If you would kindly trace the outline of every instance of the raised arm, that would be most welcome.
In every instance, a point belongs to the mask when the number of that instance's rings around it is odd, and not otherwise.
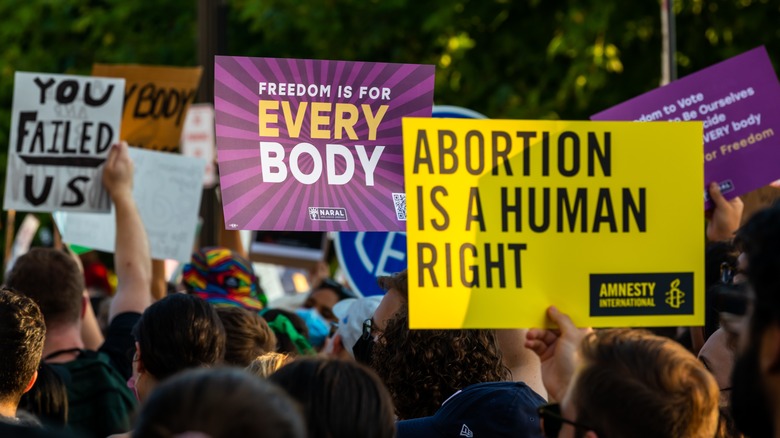
[[[116,219],[115,267],[118,280],[117,291],[109,310],[109,321],[121,313],[130,312],[142,313],[152,302],[150,290],[151,280],[151,259],[147,235],[132,194],[133,176],[133,165],[126,142],[114,145],[107,158],[103,174],[103,184],[114,202]]]
[[[718,184],[713,182],[708,189],[714,205],[711,217],[707,224],[706,234],[709,241],[728,241],[732,239],[740,224],[742,215],[744,208],[744,204],[740,198],[736,197],[731,200],[726,200],[720,190]]]

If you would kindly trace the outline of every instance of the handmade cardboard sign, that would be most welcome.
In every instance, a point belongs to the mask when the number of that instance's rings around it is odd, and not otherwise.
[[[545,309],[553,303],[582,326],[686,326],[703,324],[703,256],[704,236],[700,189],[703,176],[701,122],[666,124],[643,124],[624,122],[590,122],[432,119],[406,118],[403,123],[405,174],[408,206],[407,239],[408,251],[410,328],[517,328],[546,326]]]
[[[405,206],[401,117],[430,117],[433,97],[434,66],[420,65],[334,61],[234,57],[217,56],[215,68],[215,103],[217,131],[217,152],[226,229],[297,231],[402,231],[405,227]]]
[[[134,164],[134,174],[133,195],[148,236],[152,259],[174,259],[180,261],[190,261],[196,232],[202,187],[202,177],[205,164],[203,160],[179,155],[145,150],[131,147],[129,151]],[[108,252],[114,252],[116,236],[116,224],[115,213],[112,208],[111,214],[56,213],[54,217],[65,242]]]
[[[109,198],[102,185],[102,167],[111,145],[119,140],[124,80],[43,73],[16,72],[15,77],[4,208],[24,211],[47,212],[58,210],[75,211],[107,212],[110,208]]]
[[[133,65],[116,65],[95,64],[91,73],[96,76],[126,78],[124,109],[122,121],[122,139],[135,146],[147,149],[174,152],[179,150],[179,143],[187,109],[195,100],[202,72],[202,67],[180,67]]]
[[[705,209],[713,207],[705,186],[712,182],[718,182],[723,193],[729,199],[767,185],[780,177],[780,169],[777,165],[780,154],[780,112],[777,107],[780,97],[780,85],[765,48],[762,46],[702,70],[592,116],[591,120],[676,121],[703,121],[705,173],[704,186]]]

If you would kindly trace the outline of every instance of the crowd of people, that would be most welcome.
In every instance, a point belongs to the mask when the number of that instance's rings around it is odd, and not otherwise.
[[[557,329],[505,330],[410,330],[408,320],[408,279],[405,271],[377,279],[386,293],[381,297],[359,297],[333,279],[319,279],[299,308],[278,308],[268,304],[250,263],[236,251],[220,247],[197,250],[183,271],[181,288],[158,297],[152,292],[153,272],[147,236],[132,197],[133,166],[125,144],[113,146],[104,169],[103,182],[115,206],[117,235],[114,263],[118,283],[107,309],[106,323],[102,328],[89,296],[79,258],[66,248],[34,248],[17,260],[0,290],[0,436],[39,437],[330,437],[591,437],[780,437],[780,204],[758,212],[740,227],[742,206],[738,198],[727,202],[715,185],[709,189],[716,205],[707,230],[711,245],[707,250],[707,325],[665,333],[630,328],[593,330],[574,326],[563,302],[548,309],[547,316]]]

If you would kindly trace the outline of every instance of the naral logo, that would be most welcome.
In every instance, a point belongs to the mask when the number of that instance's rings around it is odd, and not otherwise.
[[[324,207],[308,207],[309,218],[313,221],[347,221],[347,214],[346,209],[342,208]]]

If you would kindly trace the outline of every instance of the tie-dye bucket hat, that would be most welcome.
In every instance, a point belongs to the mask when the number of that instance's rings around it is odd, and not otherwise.
[[[183,281],[188,291],[215,305],[225,305],[240,306],[250,310],[258,311],[264,308],[267,301],[252,268],[251,263],[238,254],[226,248],[218,247],[205,247],[193,253],[191,261],[183,267]]]

